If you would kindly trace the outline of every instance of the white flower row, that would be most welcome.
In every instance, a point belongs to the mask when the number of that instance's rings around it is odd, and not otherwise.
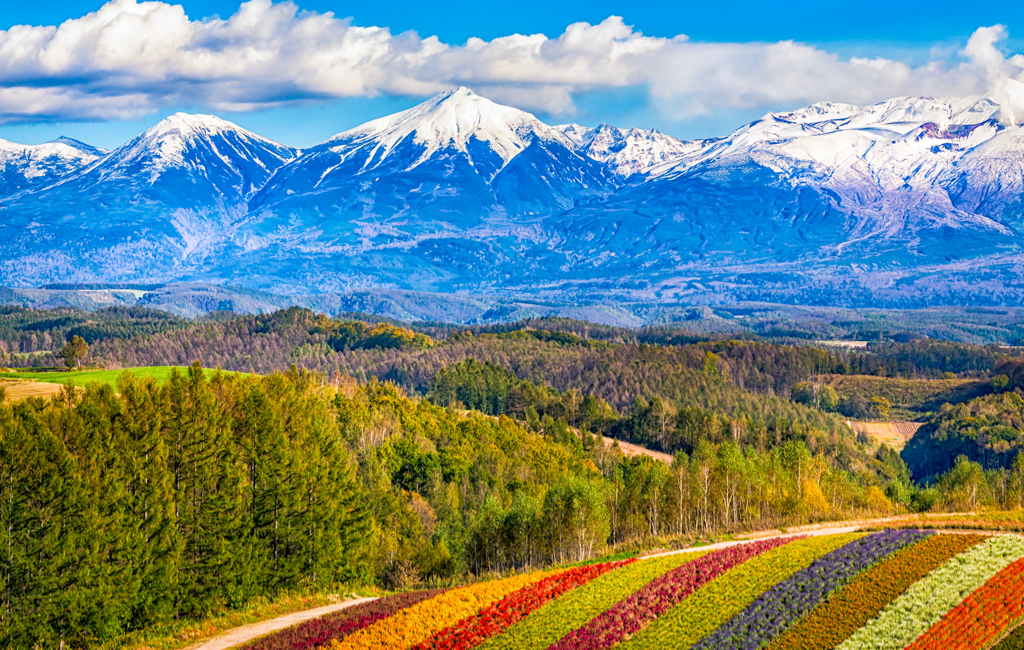
[[[907,646],[937,623],[947,612],[958,605],[1000,571],[1024,555],[1024,540],[1014,535],[999,535],[964,552],[938,567],[889,604],[878,616],[851,636],[836,650],[899,650]]]

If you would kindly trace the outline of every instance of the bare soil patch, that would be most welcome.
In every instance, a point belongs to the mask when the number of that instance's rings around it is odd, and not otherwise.
[[[918,422],[870,422],[848,421],[849,425],[857,432],[866,434],[877,444],[885,444],[900,451],[923,424]]]
[[[620,449],[625,456],[629,457],[645,455],[669,464],[673,463],[673,456],[669,454],[653,450],[637,445],[620,440],[617,440]],[[617,441],[613,438],[603,437],[604,445],[609,448]]]

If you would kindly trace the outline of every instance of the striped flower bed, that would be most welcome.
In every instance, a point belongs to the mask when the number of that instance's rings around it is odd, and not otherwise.
[[[909,650],[971,650],[985,647],[997,639],[1001,631],[1024,617],[1024,560],[1017,560],[986,583],[943,617],[940,622],[909,646]]]
[[[378,650],[382,648],[408,648],[425,640],[435,633],[468,617],[522,588],[541,581],[557,572],[547,571],[511,577],[449,590],[438,596],[404,609],[389,617],[378,621],[340,641],[333,640],[330,647],[334,650]]]
[[[639,650],[672,649],[815,650],[972,650],[977,649],[1024,650],[1024,603],[1024,540],[1015,535],[943,534],[932,531],[892,529],[875,534],[856,533],[750,542],[716,550],[603,563],[528,574],[453,589],[403,594],[361,604],[252,642],[245,650],[365,650],[381,648],[400,650]]]
[[[666,572],[703,557],[704,552],[693,552],[646,559],[608,573],[582,586],[543,606],[523,620],[498,635],[492,637],[479,646],[481,650],[543,650],[564,636]]]
[[[858,630],[845,642],[839,646],[840,650],[900,650],[911,643],[935,624],[948,612],[999,572],[1024,555],[1024,540],[1012,535],[1002,535],[993,538],[955,557],[930,573],[883,609],[880,615]]]
[[[855,533],[801,539],[753,558],[727,572],[702,588],[621,645],[622,650],[657,650],[663,648],[689,648],[742,611],[768,589],[790,577],[822,556],[865,535]]]
[[[867,536],[852,542],[826,555],[766,592],[745,610],[694,647],[703,650],[715,650],[729,648],[754,650],[767,644],[782,631],[820,603],[833,591],[850,581],[854,576],[905,546],[923,538],[926,534],[921,531],[895,531],[889,530]]]
[[[578,587],[607,572],[635,562],[634,558],[625,561],[592,565],[570,569],[512,593],[501,600],[452,626],[438,632],[425,641],[414,646],[414,650],[468,650],[475,647],[488,638],[506,629],[546,603],[574,588]]]
[[[981,535],[934,535],[900,551],[855,579],[778,638],[769,646],[769,650],[830,650],[848,639],[854,632],[876,616],[889,603],[930,572],[950,559],[989,538]]]
[[[551,646],[552,650],[604,650],[614,646],[675,605],[705,584],[734,567],[764,552],[790,542],[794,538],[779,538],[734,546],[712,552],[697,560],[682,566],[653,581],[585,625],[562,638],[559,642]]]

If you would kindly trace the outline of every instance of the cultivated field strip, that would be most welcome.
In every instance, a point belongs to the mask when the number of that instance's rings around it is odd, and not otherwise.
[[[988,537],[980,535],[934,535],[901,550],[856,578],[779,637],[769,646],[769,650],[827,650],[836,647],[876,616],[889,603],[930,572],[955,556],[985,541]]]
[[[1024,540],[1016,536],[1004,535],[995,537],[956,556],[930,573],[889,604],[877,617],[858,630],[845,642],[838,646],[839,650],[900,650],[914,641],[942,619],[944,615],[1000,571],[1024,556]]]
[[[871,533],[855,532],[808,537],[777,538],[706,551],[627,560],[532,573],[416,596],[392,597],[332,621],[310,622],[265,638],[249,646],[254,650],[341,650],[379,648],[414,650],[593,650],[620,649],[853,650],[871,649],[956,650],[1017,647],[1018,633],[1009,634],[1024,618],[1024,539],[1014,535],[946,534],[927,530],[892,529]]]

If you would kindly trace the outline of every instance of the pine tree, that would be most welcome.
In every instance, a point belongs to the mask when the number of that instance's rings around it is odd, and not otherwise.
[[[79,586],[84,575],[82,546],[86,543],[88,530],[87,496],[73,458],[60,440],[44,425],[31,405],[20,403],[15,406],[15,420],[0,432],[0,568],[3,586],[3,626],[0,644],[6,647],[62,647],[72,642],[81,628],[85,598]]]
[[[238,465],[236,451],[230,440],[227,416],[215,399],[201,367],[196,362],[185,373],[173,372],[168,384],[171,416],[166,429],[171,465],[175,477],[176,525],[183,545],[179,574],[179,593],[177,610],[180,615],[194,615],[206,613],[235,589],[242,559],[235,556],[232,547],[244,525],[242,493],[243,474]]]
[[[169,466],[169,456],[163,430],[167,407],[164,393],[153,379],[139,381],[128,371],[119,377],[119,391],[125,406],[116,423],[127,448],[126,487],[129,494],[128,519],[123,535],[130,540],[132,554],[129,560],[134,581],[138,586],[138,592],[131,609],[131,627],[138,630],[174,617],[182,546],[178,530],[174,523],[174,506],[173,475]]]

